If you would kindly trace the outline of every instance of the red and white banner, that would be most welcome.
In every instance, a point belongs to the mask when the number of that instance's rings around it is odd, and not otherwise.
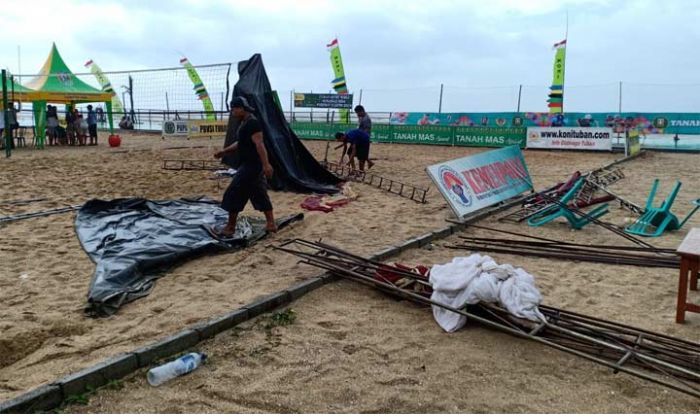
[[[527,129],[527,148],[544,149],[594,150],[607,151],[612,151],[612,140],[613,132],[612,128],[584,127],[531,127]]]

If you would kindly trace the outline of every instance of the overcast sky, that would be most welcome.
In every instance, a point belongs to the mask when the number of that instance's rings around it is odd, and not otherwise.
[[[17,45],[21,47],[21,73],[37,73],[54,41],[73,72],[82,72],[85,60],[94,59],[105,71],[176,66],[182,52],[195,64],[241,61],[257,51],[262,54],[273,86],[285,99],[289,91],[328,91],[333,77],[325,45],[337,36],[340,42],[348,83],[358,102],[359,89],[363,89],[363,102],[371,110],[437,111],[440,83],[445,85],[443,111],[515,111],[519,84],[523,84],[522,110],[545,110],[547,89],[552,77],[553,43],[564,39],[566,11],[569,15],[569,27],[565,98],[570,110],[614,111],[618,109],[618,82],[623,80],[623,110],[670,111],[698,111],[700,107],[700,52],[700,0],[477,0],[449,1],[337,0],[253,0],[90,0],[2,0],[0,66],[18,72]]]

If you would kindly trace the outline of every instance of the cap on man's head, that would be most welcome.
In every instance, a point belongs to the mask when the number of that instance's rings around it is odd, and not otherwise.
[[[354,108],[354,112],[357,113],[361,112],[365,112],[365,110],[363,106],[362,105],[358,105]]]
[[[242,108],[248,112],[254,112],[254,110],[249,104],[247,100],[243,97],[234,97],[231,102],[231,108]]]

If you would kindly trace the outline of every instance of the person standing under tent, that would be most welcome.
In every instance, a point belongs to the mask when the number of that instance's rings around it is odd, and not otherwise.
[[[92,105],[88,105],[87,108],[88,109],[87,116],[87,122],[90,141],[89,145],[97,145],[97,117],[96,113],[93,109]]]
[[[372,123],[371,119],[367,113],[362,105],[357,105],[354,109],[359,121],[358,129],[366,133],[366,134],[371,141],[371,133]],[[368,165],[368,169],[372,168],[374,164],[370,159],[366,159]],[[360,160],[360,165],[364,166],[364,162]],[[369,152],[369,142],[368,145],[367,152]]]
[[[337,141],[342,141],[344,147],[343,149],[344,153],[348,144],[351,146],[347,150],[349,157],[349,164],[354,171],[355,167],[354,159],[357,157],[359,164],[359,170],[364,171],[365,162],[369,162],[370,139],[369,135],[364,131],[358,128],[358,129],[349,130],[345,133],[341,132],[336,133],[335,137]]]
[[[59,124],[58,119],[57,111],[56,106],[48,105],[46,114],[47,120],[47,133],[49,140],[49,145],[56,145],[59,143],[57,138],[57,128]]]
[[[211,229],[212,233],[218,237],[230,237],[235,234],[237,218],[239,214],[250,200],[255,209],[264,213],[266,220],[266,230],[270,232],[278,231],[274,218],[273,207],[267,193],[267,184],[264,177],[272,178],[273,172],[264,143],[263,131],[260,122],[253,114],[254,110],[243,97],[235,97],[231,103],[231,115],[239,120],[239,126],[235,132],[237,141],[214,154],[214,158],[220,159],[228,154],[239,152],[241,164],[224,194],[221,207],[229,213],[227,224],[221,230]]]

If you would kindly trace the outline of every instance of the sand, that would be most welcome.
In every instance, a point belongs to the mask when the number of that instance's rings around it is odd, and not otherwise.
[[[437,412],[483,411],[652,412],[676,403],[673,413],[689,409],[694,401],[552,351],[474,327],[449,336],[439,331],[428,310],[388,299],[366,289],[343,283],[326,287],[292,305],[299,315],[296,324],[266,332],[260,320],[202,345],[213,356],[209,366],[164,388],[153,390],[144,385],[143,375],[133,376],[121,392],[100,392],[86,408],[75,407],[76,412],[303,412]],[[111,318],[94,320],[82,315],[93,266],[74,235],[72,213],[11,223],[2,226],[0,287],[0,401],[117,354],[163,337],[198,321],[224,312],[320,272],[268,248],[266,244],[292,237],[320,239],[364,255],[443,226],[450,210],[432,187],[428,204],[423,205],[356,183],[359,199],[333,213],[308,213],[304,221],[258,245],[244,251],[198,259],[176,268],[159,281],[152,295],[127,305]],[[203,194],[218,198],[224,190],[204,172],[167,172],[160,169],[163,159],[204,159],[222,144],[220,140],[164,141],[152,136],[127,136],[120,152],[107,148],[50,148],[44,151],[16,151],[10,160],[3,160],[6,182],[13,183],[0,190],[0,201],[45,197],[49,201],[14,207],[0,206],[0,214],[14,214],[81,203],[89,199],[136,196],[160,199]],[[629,323],[694,340],[700,339],[696,327],[700,316],[689,315],[686,326],[673,324],[676,276],[673,271],[560,262],[495,254],[496,259],[523,267],[536,276],[548,304]],[[676,176],[686,181],[674,209],[683,215],[689,208],[688,201],[700,193],[700,184],[689,179],[699,173],[695,155],[653,153],[623,165],[629,178],[611,188],[642,204],[654,177],[664,180],[659,192],[665,195]],[[431,163],[482,151],[478,149],[375,144],[376,172],[418,185],[430,185],[423,168]],[[525,156],[537,188],[563,180],[575,169],[587,171],[620,157],[612,154],[528,151]],[[548,237],[621,243],[621,239],[595,226],[573,233],[562,222],[535,231]],[[432,251],[418,250],[405,253],[401,260],[413,263],[437,263],[449,261],[456,252],[439,246]],[[304,195],[273,192],[272,198],[279,215],[297,212]],[[654,241],[660,245],[675,247],[687,229]],[[628,214],[616,208],[605,220],[621,224]],[[305,142],[318,158],[323,156],[325,143]],[[527,226],[498,224],[500,228],[531,231]]]

